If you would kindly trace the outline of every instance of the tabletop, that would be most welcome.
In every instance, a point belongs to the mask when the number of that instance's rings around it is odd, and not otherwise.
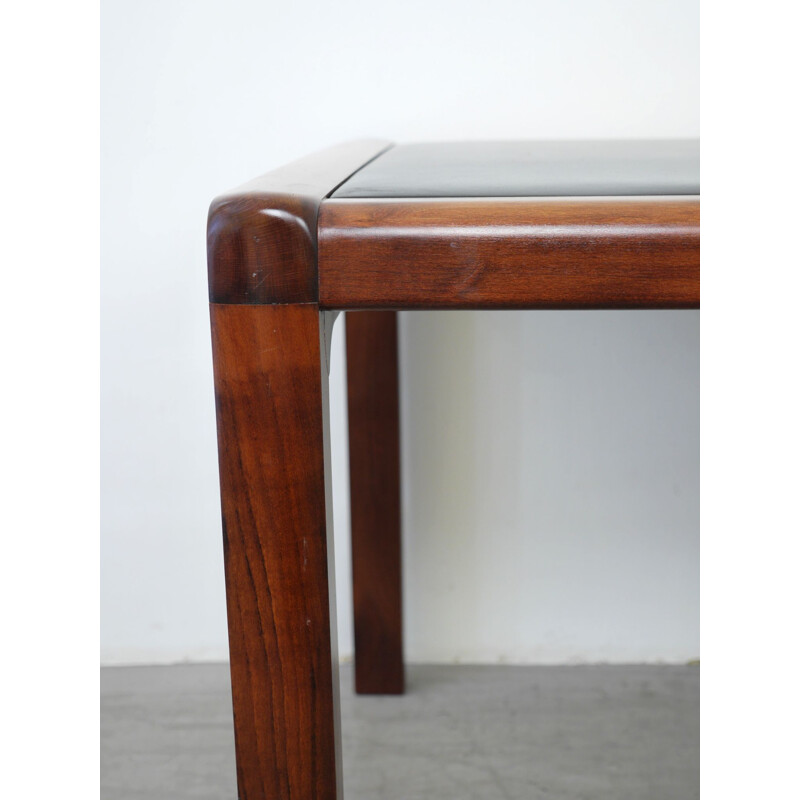
[[[407,144],[384,149],[322,199],[318,221],[319,297],[321,306],[344,309],[371,308],[530,308],[693,308],[699,305],[699,142],[689,140],[615,141],[464,142]]]
[[[212,302],[257,304],[316,303],[320,309],[507,309],[696,308],[700,304],[699,143],[685,140],[447,142],[393,145],[383,140],[363,140],[338,145],[268,173],[214,200],[208,216],[209,295]]]
[[[598,141],[478,142],[422,143],[398,145],[383,152],[348,179],[331,194],[332,198],[505,197],[699,195],[699,143],[695,140],[602,140]]]

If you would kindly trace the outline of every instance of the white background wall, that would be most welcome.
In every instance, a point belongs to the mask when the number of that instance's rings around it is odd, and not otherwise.
[[[102,4],[102,599],[102,660],[107,663],[225,658],[227,649],[205,268],[204,216],[213,195],[307,152],[350,138],[376,135],[394,139],[654,137],[698,136],[698,9],[694,0],[579,2],[368,2],[282,3],[251,0],[141,0]],[[410,660],[525,661],[684,660],[698,655],[698,318],[697,312],[427,313],[401,315],[401,348],[407,654]],[[342,321],[338,321],[331,378],[340,653],[351,654],[346,431]]]

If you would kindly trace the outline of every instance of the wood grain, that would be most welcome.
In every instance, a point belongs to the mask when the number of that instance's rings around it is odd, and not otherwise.
[[[397,346],[397,322],[395,312],[365,312],[347,313],[346,330],[353,591],[355,646],[355,687],[358,694],[399,694],[404,692],[401,575],[400,460]]]
[[[270,306],[212,304],[211,312],[230,651],[239,794],[240,800],[341,800],[341,776],[338,737],[338,693],[332,560],[325,457],[327,372],[322,367],[320,315],[315,304]]]
[[[405,200],[325,200],[320,208],[318,265],[321,307],[338,309],[469,308],[694,308],[699,306],[699,198],[517,199]]]
[[[349,176],[388,147],[389,143],[375,139],[347,143],[307,157],[264,175],[214,200],[209,209],[207,232],[207,249],[210,298],[211,302],[255,304],[317,302],[316,230],[319,202]]]
[[[239,793],[240,800],[342,800],[330,506],[325,309],[478,308],[686,308],[699,306],[699,200],[695,198],[519,198],[326,200],[337,186],[388,146],[372,140],[343,145],[271,173],[213,201],[208,217],[208,257],[226,579]],[[395,315],[362,313],[348,320],[354,593],[359,691],[402,691],[402,620],[400,598],[400,530],[396,339]]]

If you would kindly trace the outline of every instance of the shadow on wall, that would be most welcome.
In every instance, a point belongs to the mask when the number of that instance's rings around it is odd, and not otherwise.
[[[407,652],[409,661],[526,662],[685,662],[699,651],[699,313],[695,311],[623,312],[408,312],[400,317],[404,502],[404,575]]]

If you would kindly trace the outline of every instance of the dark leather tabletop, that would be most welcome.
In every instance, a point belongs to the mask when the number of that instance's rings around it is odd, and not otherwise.
[[[532,197],[682,195],[699,195],[699,142],[695,140],[616,140],[610,141],[469,142],[408,144],[392,147],[353,175],[333,192],[332,198]]]

